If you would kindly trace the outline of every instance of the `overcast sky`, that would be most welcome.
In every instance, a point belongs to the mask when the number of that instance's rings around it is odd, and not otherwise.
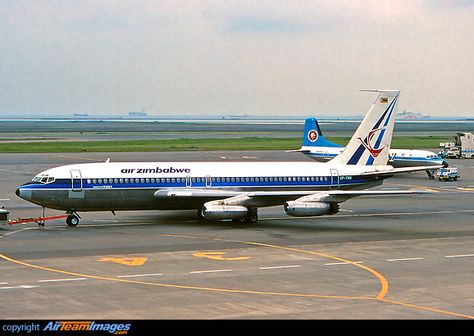
[[[163,1],[90,0],[0,0],[0,115],[59,114],[87,113],[91,115],[116,115],[144,109],[151,115],[170,115],[237,114],[290,116],[323,115],[364,115],[374,98],[373,94],[357,91],[368,88],[402,89],[398,110],[418,111],[431,116],[474,116],[474,0],[310,0],[306,1],[276,0]]]

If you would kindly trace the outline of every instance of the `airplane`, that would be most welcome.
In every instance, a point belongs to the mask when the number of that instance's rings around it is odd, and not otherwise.
[[[310,117],[305,120],[305,125],[301,148],[297,150],[290,150],[287,152],[300,152],[313,159],[320,162],[327,162],[341,153],[345,147],[329,141],[324,137],[319,124],[316,118]],[[423,150],[399,149],[390,149],[388,164],[396,168],[403,167],[412,167],[430,165],[441,165],[445,168],[450,165],[439,156],[431,151]],[[431,169],[425,171],[430,179],[434,179],[434,175]]]
[[[80,216],[77,212],[104,211],[147,210],[197,210],[199,218],[207,220],[232,220],[237,222],[256,223],[258,219],[258,208],[281,205],[286,215],[300,217],[333,214],[339,212],[339,204],[357,196],[381,196],[421,194],[430,192],[418,190],[364,190],[384,183],[384,179],[407,172],[439,168],[438,166],[395,168],[387,164],[394,123],[395,107],[399,98],[399,90],[371,90],[379,94],[344,151],[328,162],[178,162],[112,162],[88,163],[60,166],[43,171],[28,182],[16,188],[16,196],[45,208],[67,211],[66,225],[75,227],[79,224]]]

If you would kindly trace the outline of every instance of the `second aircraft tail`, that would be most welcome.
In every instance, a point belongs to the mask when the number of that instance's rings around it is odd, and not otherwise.
[[[317,119],[313,117],[305,119],[305,127],[302,140],[302,146],[305,147],[344,147],[334,143],[327,140],[323,135]]]

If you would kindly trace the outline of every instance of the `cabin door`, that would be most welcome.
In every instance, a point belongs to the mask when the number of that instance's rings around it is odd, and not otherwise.
[[[82,191],[83,184],[82,183],[82,178],[80,170],[71,170],[70,172],[71,176],[72,186],[72,191],[74,191],[78,192]]]
[[[339,175],[337,169],[330,169],[330,171],[331,177],[330,175],[331,183],[331,189],[337,189],[339,186]]]

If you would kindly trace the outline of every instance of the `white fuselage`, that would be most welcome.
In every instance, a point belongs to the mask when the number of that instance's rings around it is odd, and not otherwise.
[[[46,170],[35,177],[33,181],[20,186],[17,192],[19,196],[34,203],[50,208],[75,211],[131,210],[136,209],[197,209],[211,199],[222,198],[227,191],[231,197],[233,191],[240,192],[262,191],[295,192],[295,197],[320,190],[339,189],[363,189],[380,183],[380,178],[364,176],[364,173],[378,171],[383,172],[394,168],[390,166],[352,166],[346,165],[336,166],[314,162],[138,162],[108,162],[106,163],[91,163],[63,166]],[[169,190],[181,194],[189,193],[190,197],[179,199],[171,197],[164,198],[156,197]],[[206,195],[194,197],[196,190]],[[214,197],[211,192],[217,192]]]
[[[404,167],[432,165],[447,165],[445,161],[436,154],[430,151],[421,150],[393,149],[389,149],[389,164],[397,168],[400,167]],[[299,150],[305,153],[304,154],[313,159],[320,162],[327,162],[344,151],[345,147],[328,147],[304,146]]]

